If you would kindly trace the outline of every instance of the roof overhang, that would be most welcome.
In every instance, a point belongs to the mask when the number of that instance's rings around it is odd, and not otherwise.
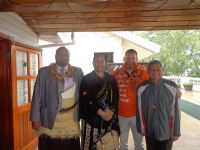
[[[18,13],[33,30],[38,34],[43,36],[47,34],[52,35],[57,32],[61,32],[96,31],[124,31],[147,30],[165,30],[200,29],[200,0],[66,0],[68,1],[60,0],[6,0],[4,1],[0,0],[0,7],[1,11],[12,11]]]

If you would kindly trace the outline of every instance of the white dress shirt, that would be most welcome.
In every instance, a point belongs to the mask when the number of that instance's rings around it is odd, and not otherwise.
[[[65,77],[64,80],[64,91],[65,91],[72,87],[75,83],[73,77]],[[62,69],[64,69],[64,73],[66,73],[67,72],[69,67],[68,66],[68,65],[64,67],[64,68],[58,65],[56,65],[57,70],[60,74],[62,71]]]

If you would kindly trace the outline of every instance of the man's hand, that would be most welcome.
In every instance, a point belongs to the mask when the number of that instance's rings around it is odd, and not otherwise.
[[[178,89],[176,94],[177,98],[181,98],[182,94],[182,92]]]
[[[147,135],[145,133],[141,133],[142,137],[143,136]]]
[[[177,141],[179,137],[177,136],[172,136],[171,139],[171,141]]]
[[[97,114],[103,119],[107,121],[110,121],[111,120],[113,116],[113,112],[109,110],[102,111],[104,110],[100,109],[97,111]]]
[[[32,128],[37,131],[37,129],[38,131],[40,127],[41,129],[41,122],[32,122]]]

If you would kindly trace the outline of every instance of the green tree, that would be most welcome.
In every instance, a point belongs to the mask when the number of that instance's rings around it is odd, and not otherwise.
[[[157,59],[161,61],[165,69],[165,75],[172,75],[185,76],[196,77],[200,77],[200,31],[198,30],[176,30],[172,31],[156,31],[136,32],[136,33],[151,41],[155,42],[161,45],[160,53],[155,54],[149,57],[144,59],[144,61],[149,61],[155,59]]]

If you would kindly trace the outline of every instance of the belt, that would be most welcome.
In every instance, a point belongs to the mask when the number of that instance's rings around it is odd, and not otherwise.
[[[78,103],[78,100],[76,103],[71,106],[67,108],[63,108],[58,112],[62,113],[65,113],[73,109]]]

